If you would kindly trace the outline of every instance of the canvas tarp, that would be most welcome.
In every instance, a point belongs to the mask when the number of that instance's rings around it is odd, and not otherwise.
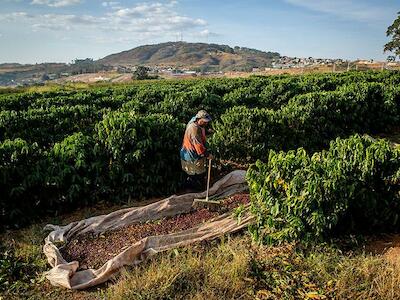
[[[65,226],[48,225],[44,228],[51,231],[46,238],[43,250],[52,269],[46,273],[46,278],[54,285],[72,289],[85,289],[103,283],[119,272],[122,267],[129,265],[137,265],[145,259],[159,252],[200,241],[213,239],[224,234],[236,231],[246,226],[252,221],[253,217],[246,212],[239,222],[230,211],[205,223],[196,226],[187,230],[165,235],[152,236],[144,238],[121,252],[98,269],[78,270],[79,262],[75,261],[68,262],[63,258],[57,245],[64,244],[81,234],[88,233],[98,234],[129,225],[150,220],[155,220],[189,212],[192,208],[193,200],[197,198],[205,198],[205,192],[180,195],[175,195],[160,201],[145,206],[122,209],[111,213],[73,222]],[[246,190],[245,171],[238,170],[230,173],[214,184],[210,189],[211,198],[222,198]]]

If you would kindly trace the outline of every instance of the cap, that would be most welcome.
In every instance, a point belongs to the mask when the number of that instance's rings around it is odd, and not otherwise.
[[[203,119],[207,121],[208,122],[210,122],[212,119],[210,115],[204,110],[200,110],[196,115],[196,118],[199,119]]]

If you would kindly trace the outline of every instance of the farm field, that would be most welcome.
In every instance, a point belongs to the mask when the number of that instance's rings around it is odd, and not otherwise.
[[[278,299],[282,298],[323,299],[335,298],[396,299],[400,297],[400,265],[397,257],[400,205],[400,160],[399,137],[400,105],[400,73],[395,71],[295,75],[255,76],[247,78],[224,78],[172,81],[150,81],[85,87],[78,89],[55,87],[42,91],[7,90],[0,95],[0,205],[1,221],[0,292],[7,298],[123,299],[208,298]],[[88,291],[73,292],[51,287],[41,274],[48,268],[41,249],[45,234],[40,229],[47,223],[62,224],[125,207],[144,203],[154,197],[161,198],[181,191],[183,178],[179,158],[179,150],[186,122],[200,109],[206,109],[213,117],[213,133],[208,140],[219,170],[233,169],[236,163],[249,169],[246,177],[250,190],[251,212],[257,220],[249,229],[220,239],[167,252],[135,268],[128,269],[119,279]]]

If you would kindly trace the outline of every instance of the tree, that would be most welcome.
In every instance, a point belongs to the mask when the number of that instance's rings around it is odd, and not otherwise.
[[[147,67],[143,66],[138,66],[134,72],[132,78],[134,79],[141,80],[148,79],[149,77],[148,72],[151,70]]]
[[[394,21],[392,25],[388,27],[386,34],[389,37],[391,37],[391,41],[389,41],[386,45],[385,43],[384,49],[385,53],[387,51],[393,52],[395,55],[400,57],[400,12],[398,12],[398,17]]]
[[[49,76],[47,74],[43,74],[41,78],[41,81],[46,81],[50,80]]]
[[[394,62],[395,60],[395,56],[391,55],[387,57],[387,62]]]

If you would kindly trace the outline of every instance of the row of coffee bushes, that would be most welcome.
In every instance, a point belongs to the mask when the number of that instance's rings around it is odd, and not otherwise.
[[[23,139],[31,143],[36,143],[40,146],[46,148],[51,147],[56,142],[60,141],[69,135],[76,132],[90,132],[94,124],[100,121],[105,113],[110,111],[110,109],[100,109],[91,105],[77,105],[73,106],[54,106],[47,108],[30,109],[25,111],[0,111],[0,141],[19,138]]]
[[[254,239],[266,244],[290,241],[319,241],[328,239],[338,234],[361,232],[367,233],[376,232],[398,231],[400,227],[400,149],[394,149],[386,140],[376,140],[356,135],[346,139],[338,139],[330,144],[329,150],[315,153],[311,156],[303,149],[277,152],[271,151],[264,162],[258,161],[249,168],[247,176],[251,192],[252,211],[256,217],[256,222],[250,229]]]
[[[198,109],[208,109],[216,121],[213,142],[216,154],[225,159],[252,161],[258,158],[263,159],[268,149],[285,150],[303,146],[310,150],[319,149],[337,136],[345,136],[354,132],[380,131],[385,126],[398,122],[400,93],[395,84],[400,78],[399,74],[390,72],[372,73],[323,74],[304,76],[288,76],[176,81],[161,81],[122,86],[94,88],[82,91],[55,91],[43,93],[21,93],[0,95],[0,186],[5,195],[0,202],[2,223],[21,223],[24,217],[28,220],[35,215],[45,215],[80,205],[92,204],[99,199],[125,199],[129,197],[143,196],[174,191],[182,175],[179,166],[179,149],[185,124]],[[347,84],[356,81],[363,83]]]
[[[190,92],[198,90],[204,90],[209,94],[213,94],[222,98],[231,105],[245,105],[251,107],[262,107],[276,109],[287,102],[296,95],[319,91],[332,91],[345,84],[357,82],[376,82],[394,85],[400,83],[400,77],[397,72],[351,72],[347,73],[327,74],[314,74],[302,76],[290,76],[286,75],[269,77],[261,76],[254,76],[250,78],[223,79],[207,79],[180,81],[163,81],[139,82],[129,85],[102,87],[74,91],[61,89],[52,91],[42,92],[11,93],[0,95],[0,110],[19,111],[68,105],[72,106],[79,105],[92,105],[98,108],[109,108],[113,110],[118,109],[123,103],[134,100],[146,105],[150,105],[171,99],[176,93],[178,101],[180,97],[178,92]]]
[[[259,108],[235,107],[226,111],[214,125],[215,132],[212,140],[212,144],[218,156],[228,159],[250,162],[263,157],[268,149],[281,150],[288,150],[303,147],[310,151],[315,151],[327,146],[332,139],[348,136],[354,133],[373,133],[386,130],[389,126],[399,124],[399,89],[388,87],[378,83],[362,83],[342,86],[337,90],[329,92],[316,92],[296,96],[278,110],[274,110]]]
[[[146,90],[142,86],[143,93],[139,92],[127,106],[143,113],[150,111],[161,113],[169,113],[179,118],[182,122],[186,122],[197,109],[206,109],[217,119],[228,109],[237,106],[245,106],[249,108],[264,108],[278,110],[288,104],[290,100],[297,96],[310,93],[340,90],[344,86],[357,82],[366,82],[389,83],[394,85],[394,81],[400,81],[400,76],[396,73],[384,73],[352,74],[321,74],[305,76],[254,77],[242,79],[220,79],[195,81],[183,88],[166,89],[166,86],[157,90],[150,88]]]
[[[216,120],[229,108],[237,106],[245,106],[249,108],[264,108],[278,110],[285,106],[292,105],[297,105],[300,100],[292,101],[297,97],[312,92],[311,97],[320,91],[333,91],[342,89],[343,84],[357,80],[363,82],[385,82],[389,86],[395,86],[395,82],[400,80],[398,74],[389,72],[377,73],[366,73],[324,74],[301,76],[256,77],[249,78],[177,81],[162,81],[122,86],[93,88],[88,90],[70,91],[62,90],[39,93],[20,93],[0,95],[0,141],[7,139],[21,138],[31,142],[36,142],[42,147],[47,148],[71,134],[80,131],[87,133],[93,132],[95,124],[102,119],[104,113],[115,110],[132,111],[143,114],[154,113],[161,113],[172,114],[184,123],[193,116],[198,109],[207,109]]]
[[[106,116],[96,127],[93,135],[87,135],[80,132],[71,135],[47,150],[21,139],[7,140],[0,144],[0,189],[2,194],[0,198],[1,225],[19,225],[44,215],[52,215],[70,210],[77,207],[92,204],[102,199],[112,201],[125,201],[130,197],[138,198],[171,193],[176,190],[182,179],[179,157],[179,147],[185,127],[176,119],[169,115],[156,114],[142,115],[115,112]]]

